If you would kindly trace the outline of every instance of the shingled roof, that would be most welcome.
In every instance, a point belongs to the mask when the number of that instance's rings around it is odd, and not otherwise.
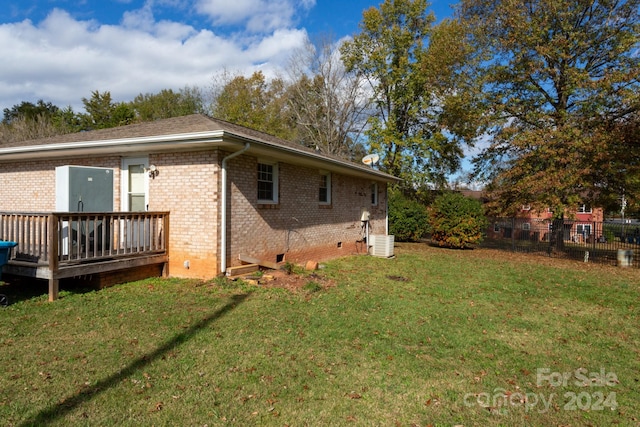
[[[258,139],[290,146],[292,143],[267,134],[221,120],[215,119],[202,114],[189,115],[104,129],[58,135],[46,138],[15,142],[3,143],[1,147],[17,147],[56,144],[60,143],[83,142],[135,138],[166,135],[185,134],[199,132],[224,131],[245,135],[254,139]],[[296,144],[297,148],[303,147]]]
[[[326,161],[369,173],[388,180],[398,180],[397,178],[366,166],[333,156],[322,154],[300,144],[285,140],[272,135],[201,114],[194,114],[186,116],[177,117],[105,129],[53,136],[47,138],[8,143],[3,144],[0,148],[0,160],[3,160],[3,155],[14,154],[19,151],[33,151],[42,148],[43,153],[55,146],[73,147],[75,143],[86,145],[98,146],[101,141],[108,142],[147,139],[156,137],[160,139],[164,136],[175,138],[182,135],[186,137],[190,135],[219,133],[240,140],[259,143],[264,146],[287,151],[299,155]]]

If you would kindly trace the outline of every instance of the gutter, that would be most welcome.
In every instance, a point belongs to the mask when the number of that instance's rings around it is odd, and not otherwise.
[[[221,199],[222,210],[221,211],[221,236],[220,240],[221,244],[220,261],[220,265],[221,273],[226,273],[226,267],[227,269],[226,261],[227,253],[226,249],[227,243],[227,171],[227,161],[242,154],[250,148],[250,143],[246,141],[244,148],[226,157],[222,160],[221,169],[222,184]]]
[[[222,139],[224,135],[224,131],[207,131],[182,134],[162,135],[143,137],[123,138],[103,140],[98,139],[93,140],[33,145],[6,147],[0,148],[0,156],[39,154],[63,152],[65,155],[67,151],[92,150],[103,148],[112,149],[116,148],[139,147],[145,147],[145,145],[174,143],[187,144],[195,144],[203,142],[208,142],[212,139]]]

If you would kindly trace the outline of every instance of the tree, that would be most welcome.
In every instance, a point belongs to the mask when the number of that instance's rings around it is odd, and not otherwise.
[[[487,226],[487,222],[481,202],[468,198],[457,192],[446,192],[435,199],[429,210],[429,222],[432,240],[436,242],[441,246],[464,249],[480,243],[483,239],[485,230]]]
[[[629,163],[637,165],[637,150],[623,151],[616,130],[625,127],[640,107],[639,96],[640,58],[637,54],[640,0],[611,1],[607,0],[462,0],[458,10],[460,21],[468,30],[469,38],[477,50],[485,54],[483,63],[476,76],[476,81],[483,92],[490,145],[476,161],[476,173],[482,178],[491,180],[494,210],[510,212],[523,204],[553,208],[558,215],[580,203],[589,203],[609,194],[621,192],[626,185],[619,177]]]
[[[97,90],[92,92],[92,96],[90,99],[82,98],[86,113],[81,115],[83,130],[93,130],[121,126],[129,124],[133,122],[135,118],[135,113],[132,107],[125,103],[113,103],[109,90],[101,93]]]
[[[74,132],[80,130],[79,117],[73,111],[71,107],[61,109],[50,102],[45,102],[41,99],[35,104],[24,101],[20,104],[14,106],[10,109],[5,109],[2,124],[0,124],[0,143],[18,142],[27,140],[44,138],[52,136]]]
[[[454,47],[446,56],[429,54],[430,50],[441,50],[442,44],[437,46],[430,43],[430,36],[435,33],[432,25],[435,19],[433,15],[427,13],[427,0],[386,0],[377,8],[371,8],[365,11],[360,26],[361,32],[343,46],[341,50],[348,71],[357,71],[365,77],[371,89],[375,110],[369,121],[368,140],[372,150],[380,152],[381,168],[387,172],[403,178],[409,187],[423,186],[428,183],[440,185],[444,184],[446,175],[455,171],[459,166],[462,151],[458,139],[447,137],[448,129],[442,115],[449,96],[455,96],[456,91],[452,89],[438,91],[438,85],[447,80],[438,76],[456,69],[450,65],[462,59],[456,55],[467,55],[468,51],[458,48],[464,40],[460,37],[454,39],[455,28],[447,23],[439,33],[438,43],[450,43]]]
[[[24,116],[19,116],[12,119],[10,124],[0,124],[0,145],[10,143],[43,138],[60,134],[60,129],[55,126],[50,118],[44,115],[40,115],[35,119],[29,119]]]
[[[66,107],[58,110],[57,114],[52,117],[52,121],[54,125],[58,130],[60,134],[64,134],[69,133],[78,132],[82,130],[82,119],[81,114],[75,113],[73,109],[70,105]]]
[[[41,99],[35,104],[30,102],[24,101],[19,104],[15,105],[10,109],[6,107],[3,111],[4,115],[2,123],[9,125],[16,120],[21,119],[28,121],[36,121],[43,118],[50,118],[58,112],[59,108],[50,102],[46,103]]]
[[[225,72],[217,77],[216,86],[214,90],[212,108],[213,115],[217,118],[267,133],[285,139],[292,140],[295,133],[295,125],[288,111],[286,97],[286,86],[283,80],[277,78],[267,81],[262,71],[257,71],[247,78],[240,75],[232,76]]]
[[[627,201],[626,210],[628,216],[634,216],[640,212],[640,166],[640,110],[621,123],[615,123],[603,131],[615,144],[609,144],[609,151],[597,158],[593,170],[600,172],[610,170],[606,180],[600,187],[609,189],[609,191],[599,193],[598,201],[600,205],[604,207],[605,211],[620,215],[621,210],[622,196]]]
[[[186,87],[175,93],[172,89],[163,89],[157,94],[146,93],[137,95],[130,104],[135,111],[137,119],[141,121],[150,121],[204,112],[204,103],[203,96],[199,89],[192,87]]]
[[[289,77],[292,82],[288,88],[289,102],[298,126],[298,138],[304,145],[316,149],[322,153],[359,161],[366,152],[361,142],[361,138],[365,127],[370,100],[366,92],[362,76],[356,72],[347,72],[341,60],[337,44],[328,39],[324,39],[316,46],[309,42],[292,56],[288,67]]]

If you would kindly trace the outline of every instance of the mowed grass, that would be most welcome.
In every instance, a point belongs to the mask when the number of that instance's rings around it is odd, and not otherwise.
[[[397,246],[395,259],[355,256],[328,262],[320,274],[332,279],[335,285],[321,287],[316,279],[296,292],[235,282],[152,279],[93,292],[63,292],[60,300],[49,304],[44,295],[24,299],[0,311],[0,424],[12,426],[33,425],[147,425],[162,426],[271,425],[275,426],[358,425],[569,426],[638,425],[640,417],[640,308],[638,271],[518,256],[489,250],[455,251],[406,244]]]

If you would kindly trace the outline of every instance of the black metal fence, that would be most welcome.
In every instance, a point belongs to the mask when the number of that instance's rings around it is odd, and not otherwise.
[[[636,267],[640,269],[640,224],[604,222],[590,222],[570,220],[562,220],[519,218],[491,218],[482,247],[502,249],[518,252],[540,253],[549,256],[570,258],[583,261]]]

